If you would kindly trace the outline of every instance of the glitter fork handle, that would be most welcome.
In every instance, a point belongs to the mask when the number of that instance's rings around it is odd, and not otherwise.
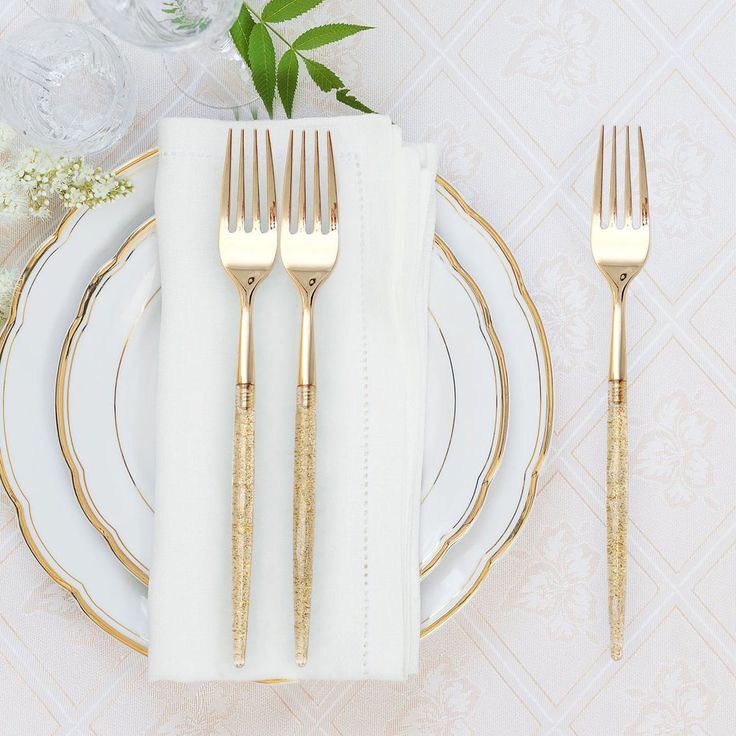
[[[255,386],[251,384],[236,384],[235,420],[233,452],[232,519],[232,629],[233,661],[236,667],[243,667],[245,660],[248,624],[253,515],[255,413]]]
[[[299,385],[297,390],[295,437],[294,492],[293,503],[293,573],[295,652],[297,665],[303,666],[307,663],[310,627],[312,586],[315,499],[316,411],[316,387],[312,385]]]
[[[628,453],[627,424],[627,385],[625,380],[610,380],[608,404],[607,473],[606,489],[607,493],[607,544],[609,623],[611,657],[617,661],[622,656],[624,632],[627,558]]]

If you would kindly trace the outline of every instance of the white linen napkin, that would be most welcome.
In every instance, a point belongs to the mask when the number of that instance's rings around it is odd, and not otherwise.
[[[278,260],[272,273],[260,286],[255,301],[256,421],[256,470],[249,626],[245,668],[235,669],[231,657],[230,511],[234,389],[239,310],[237,293],[220,264],[217,242],[219,198],[228,122],[206,120],[165,119],[159,127],[160,160],[155,198],[163,295],[158,382],[155,540],[150,592],[150,680],[357,679],[403,679],[417,670],[419,631],[419,496],[424,424],[428,274],[434,219],[433,184],[437,161],[432,147],[403,145],[400,130],[385,117],[368,115],[340,118],[248,123],[246,134],[254,127],[271,130],[279,194],[288,130],[332,130],[339,195],[340,250],[337,265],[316,299],[317,417],[317,467],[314,572],[309,662],[303,669],[294,663],[292,576],[292,506],[293,444],[300,309],[297,292]]]

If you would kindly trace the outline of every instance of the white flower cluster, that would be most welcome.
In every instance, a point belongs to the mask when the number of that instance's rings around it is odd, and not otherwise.
[[[64,207],[86,206],[92,208],[130,193],[132,189],[130,182],[86,163],[82,157],[72,158],[43,151],[36,148],[25,148],[13,157],[12,152],[15,135],[13,131],[5,126],[0,125],[0,213],[15,219],[28,214],[38,217],[48,216],[53,202],[59,200]]]

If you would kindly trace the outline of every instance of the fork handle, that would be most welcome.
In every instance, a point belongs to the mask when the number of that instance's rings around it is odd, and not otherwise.
[[[236,667],[244,666],[248,624],[251,556],[252,548],[254,472],[255,408],[255,385],[238,383],[236,387],[232,484],[232,629],[233,661]]]
[[[608,588],[609,625],[611,657],[617,661],[622,655],[624,633],[627,557],[628,454],[627,399],[627,385],[625,380],[609,380],[607,439],[607,479],[606,483]]]
[[[316,416],[316,385],[299,385],[297,389],[295,435],[294,489],[293,504],[293,568],[295,647],[296,663],[303,667],[307,661],[309,641],[312,587],[315,499]]]

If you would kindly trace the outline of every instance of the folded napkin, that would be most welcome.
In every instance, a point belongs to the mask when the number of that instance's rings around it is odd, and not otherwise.
[[[417,669],[419,630],[419,496],[424,424],[428,274],[434,219],[435,152],[429,147],[403,145],[400,130],[385,117],[368,115],[343,118],[248,123],[243,127],[271,130],[279,194],[289,131],[332,130],[338,184],[340,249],[337,265],[316,298],[317,417],[317,468],[313,595],[308,665],[300,669],[294,662],[292,567],[292,498],[294,426],[300,307],[297,292],[278,260],[255,298],[256,422],[256,469],[249,627],[245,668],[235,669],[231,657],[231,465],[239,304],[237,294],[220,263],[217,241],[220,188],[228,123],[209,120],[164,119],[159,128],[160,158],[155,196],[163,299],[160,341],[157,419],[157,469],[154,558],[150,586],[150,678],[178,680],[329,679],[403,679]]]

